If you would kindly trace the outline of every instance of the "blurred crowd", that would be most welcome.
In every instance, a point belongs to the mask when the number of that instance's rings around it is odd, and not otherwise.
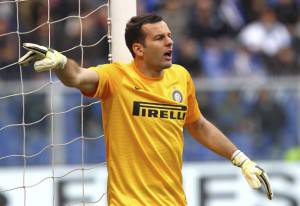
[[[154,0],[145,0],[142,9],[146,11],[155,11],[162,15],[169,25],[173,33],[173,37],[175,41],[176,53],[175,62],[185,65],[194,76],[214,77],[223,76],[250,76],[257,75],[261,76],[276,75],[294,75],[300,73],[300,1],[294,0],[192,0],[185,1],[183,0],[166,0],[162,1]]]
[[[299,74],[300,68],[300,5],[299,0],[192,0],[138,0],[138,13],[155,12],[161,15],[170,26],[175,42],[175,62],[186,66],[194,77],[199,76],[205,77],[244,76],[292,75]],[[15,3],[0,3],[0,50],[1,54],[0,68],[15,62],[19,55],[19,46],[22,42],[29,41],[52,47],[60,51],[71,50],[66,54],[81,62],[81,45],[85,46],[94,44],[104,36],[107,32],[106,15],[107,17],[106,7],[99,9],[91,15],[87,15],[102,5],[107,1],[94,1],[90,0],[82,1],[80,5],[72,0],[50,0],[50,7],[47,1],[34,1],[19,2],[18,10]],[[105,40],[95,46],[84,48],[82,65],[87,66],[107,62],[107,44]],[[1,73],[0,78],[19,78],[17,74],[13,75],[12,67],[9,72]],[[83,17],[81,22],[75,17],[79,15]]]
[[[82,1],[78,5],[78,1],[68,0],[64,1],[60,0],[40,1],[42,0],[32,0],[18,3],[18,8],[15,2],[0,3],[0,51],[1,55],[0,62],[0,68],[4,67],[11,64],[16,63],[17,59],[26,52],[20,45],[25,42],[30,42],[54,48],[59,51],[64,51],[67,56],[76,60],[83,66],[95,65],[107,62],[108,48],[107,39],[104,38],[107,33],[107,8],[104,4],[108,1],[104,0],[95,1],[91,0]],[[6,69],[0,70],[0,79],[13,80],[20,80],[20,74],[18,65],[13,65]],[[42,79],[47,75],[33,72],[32,70],[23,73],[23,79]]]
[[[138,13],[155,12],[161,15],[170,27],[174,41],[174,62],[185,66],[192,75],[196,82],[198,78],[239,77],[246,77],[250,79],[254,77],[266,78],[271,77],[295,76],[300,74],[300,0],[137,0]],[[32,42],[54,48],[75,59],[84,67],[106,63],[108,58],[108,44],[105,35],[107,31],[107,8],[102,6],[107,1],[103,0],[96,1],[92,0],[77,1],[69,0],[30,0],[32,1],[0,3],[0,81],[7,80],[37,80],[50,78],[48,73],[36,73],[31,68],[21,73],[16,61],[25,51],[19,47],[24,42]],[[262,159],[282,159],[288,150],[299,143],[298,130],[299,119],[297,112],[299,105],[296,91],[272,91],[264,89],[259,90],[250,95],[242,92],[237,87],[236,90],[224,91],[197,91],[201,112],[223,131],[243,150],[255,158]],[[33,122],[43,117],[49,109],[47,104],[36,100],[42,98],[35,94],[25,99],[26,113],[24,122]],[[185,161],[218,159],[219,158],[197,144],[187,134],[184,157]],[[19,105],[19,110],[8,109],[12,104],[0,102],[0,128],[11,123],[2,120],[2,114],[13,116],[14,112],[18,118],[22,119],[22,98],[13,102]],[[85,123],[90,137],[99,134],[99,124],[98,113],[96,108],[85,116]],[[73,124],[68,126],[64,136],[70,137],[80,135],[80,131],[73,128],[80,128],[81,118],[71,115]],[[29,127],[27,135],[40,137],[47,132],[49,121],[34,129]],[[68,163],[74,163],[81,160],[80,156],[74,156],[74,152],[81,146],[77,145],[70,151]],[[47,142],[38,138],[31,138],[31,144],[45,146]],[[99,144],[87,144],[88,150],[97,153]],[[47,159],[42,156],[36,163],[44,163],[49,161],[49,155]],[[21,135],[18,141],[22,142],[22,130],[9,133]],[[97,155],[90,154],[90,162],[95,162]],[[0,133],[0,142],[4,142],[4,129]],[[22,150],[12,143],[12,150]],[[70,97],[70,102],[73,102],[76,97]],[[0,149],[0,157],[5,154]]]

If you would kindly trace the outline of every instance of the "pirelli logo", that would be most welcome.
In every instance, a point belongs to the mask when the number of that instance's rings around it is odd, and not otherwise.
[[[157,118],[169,119],[184,120],[186,114],[187,108],[186,106],[182,105],[175,105],[156,103],[144,102],[140,102],[134,101],[133,104],[133,115],[136,116],[148,117]]]

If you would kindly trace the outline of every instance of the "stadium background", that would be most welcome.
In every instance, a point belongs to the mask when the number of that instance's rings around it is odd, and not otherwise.
[[[299,151],[300,105],[299,99],[300,49],[300,0],[258,0],[246,1],[224,0],[138,0],[138,13],[156,12],[164,17],[172,30],[175,44],[174,62],[185,66],[191,73],[196,84],[199,103],[202,113],[215,124],[234,142],[253,159],[260,161],[287,161],[300,159]],[[41,25],[37,30],[19,35],[22,42],[31,42],[52,47],[60,51],[73,49],[64,53],[69,57],[73,58],[86,67],[107,62],[108,47],[107,39],[94,46],[83,48],[83,59],[81,55],[80,40],[82,30],[83,44],[93,44],[107,33],[107,14],[105,9],[101,9],[88,18],[83,19],[83,27],[80,28],[79,20],[71,18],[51,25],[51,33],[47,25],[42,25],[48,18],[48,1],[33,0],[19,3],[19,17],[17,22],[15,3],[0,3],[0,35],[14,31],[29,31]],[[50,112],[49,91],[45,89],[25,96],[24,108],[21,96],[0,99],[0,158],[9,154],[23,154],[23,127],[13,126],[5,128],[9,125],[21,123],[24,109],[24,123],[31,123],[41,119]],[[67,142],[79,136],[96,137],[102,134],[100,115],[101,111],[97,103],[83,109],[83,121],[81,121],[81,109],[75,109],[55,119],[62,125],[59,132],[62,137],[61,142]],[[45,118],[41,121],[26,127],[26,153],[35,154],[51,142],[51,118]],[[184,163],[196,162],[204,163],[223,159],[197,144],[187,133],[185,137]],[[0,69],[0,98],[20,91],[20,71],[18,65],[13,65],[7,69]],[[18,59],[18,34],[0,36],[0,68],[4,68]],[[50,0],[50,16],[53,21],[78,13],[78,1],[68,0]],[[85,143],[85,163],[90,164],[105,162],[103,138],[96,138]],[[63,155],[59,162],[67,165],[81,164],[82,159],[80,141],[65,146],[59,154]],[[27,90],[49,80],[49,73],[36,73],[30,68],[22,68],[22,80]],[[60,103],[59,109],[66,110],[80,104],[81,98],[78,91],[61,87],[54,91],[54,97],[58,93],[64,96],[64,101]],[[46,150],[40,154],[26,160],[26,165],[51,165],[51,150]],[[87,14],[107,1],[81,0],[81,16]],[[0,168],[11,166],[23,166],[24,157],[11,157],[0,159]],[[95,101],[90,99],[83,99],[85,105]],[[266,33],[266,38],[259,38],[262,31]]]

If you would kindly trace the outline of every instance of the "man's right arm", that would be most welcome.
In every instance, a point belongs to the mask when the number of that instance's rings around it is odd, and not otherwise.
[[[57,77],[61,80],[63,84],[69,87],[72,87],[77,88],[86,94],[90,94],[94,92],[96,89],[98,84],[99,78],[99,76],[96,71],[88,69],[82,68],[73,60],[68,58],[66,63],[63,69],[54,70]]]
[[[73,60],[69,59],[59,52],[49,48],[35,44],[29,43],[24,43],[23,46],[28,52],[23,56],[19,59],[18,63],[23,66],[25,66],[34,61],[34,69],[38,72],[46,71],[52,69],[56,74],[59,79],[67,86],[77,88],[86,94],[92,94],[96,89],[99,80],[99,76],[96,71],[82,68]]]

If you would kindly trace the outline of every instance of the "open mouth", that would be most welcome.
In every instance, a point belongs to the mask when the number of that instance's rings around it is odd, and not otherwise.
[[[171,58],[172,56],[172,50],[170,50],[164,53],[165,58],[166,57]]]

